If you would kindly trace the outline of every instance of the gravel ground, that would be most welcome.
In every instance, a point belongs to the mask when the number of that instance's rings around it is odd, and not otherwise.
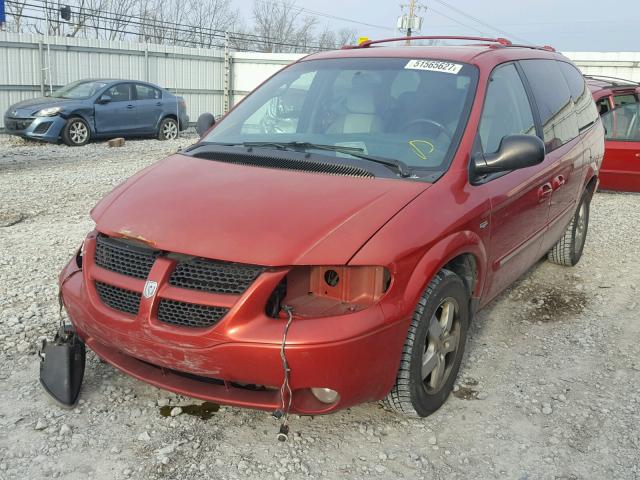
[[[87,211],[109,190],[136,171],[194,140],[193,134],[168,143],[152,140],[127,141],[123,148],[109,149],[103,142],[80,148],[35,144],[0,136],[0,425],[0,479],[64,478],[68,479],[179,478],[385,478],[640,479],[640,324],[639,320],[640,195],[598,193],[593,200],[589,236],[582,261],[573,269],[541,262],[479,314],[471,329],[466,354],[456,390],[442,409],[427,419],[403,419],[372,403],[323,417],[294,417],[291,422],[292,434],[288,443],[276,442],[277,422],[267,413],[224,407],[207,420],[173,409],[174,416],[162,417],[160,407],[198,404],[195,400],[173,395],[122,375],[89,353],[80,406],[70,412],[53,405],[40,390],[36,349],[38,339],[53,332],[57,320],[56,276],[92,225]]]

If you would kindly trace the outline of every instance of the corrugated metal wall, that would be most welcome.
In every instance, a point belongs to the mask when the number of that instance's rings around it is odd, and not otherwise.
[[[222,114],[226,103],[231,106],[277,70],[303,56],[298,54],[270,54],[247,52],[232,53],[226,57],[222,50],[166,46],[150,44],[69,38],[0,32],[0,128],[2,128],[2,116],[11,104],[41,95],[51,84],[55,88],[79,79],[92,77],[119,78],[149,81],[176,92],[186,98],[190,117],[194,122],[202,112],[210,112],[216,115]],[[640,52],[563,52],[587,74],[606,75],[640,81]]]
[[[563,54],[569,58],[581,69],[584,74],[600,75],[616,77],[640,82],[640,52],[563,52]]]
[[[190,117],[194,122],[203,111],[221,115],[224,109],[225,80],[227,80],[230,106],[277,70],[297,59],[300,55],[248,53],[232,53],[227,58],[228,69],[225,69],[225,56],[223,50],[165,46],[161,45],[68,38],[0,32],[0,128],[2,128],[2,117],[10,105],[19,101],[39,96],[52,85],[54,89],[81,78],[118,78],[149,81],[182,95],[186,100]]]

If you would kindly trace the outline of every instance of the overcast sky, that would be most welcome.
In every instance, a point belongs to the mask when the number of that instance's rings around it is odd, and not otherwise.
[[[513,41],[525,40],[530,43],[554,46],[557,50],[572,51],[640,51],[640,0],[615,0],[608,2],[601,0],[446,0],[442,3],[437,0],[421,0],[427,9],[420,12],[424,19],[422,35],[447,34],[505,36]],[[330,24],[334,28],[345,26],[357,29],[359,35],[375,38],[388,37],[396,34],[395,25],[400,12],[399,4],[409,1],[395,0],[297,0],[297,6],[374,25],[386,26],[387,29],[373,27],[320,17],[321,22]],[[465,13],[509,34],[498,32],[444,5],[449,4]],[[244,0],[238,2],[243,12],[250,15],[252,2]]]

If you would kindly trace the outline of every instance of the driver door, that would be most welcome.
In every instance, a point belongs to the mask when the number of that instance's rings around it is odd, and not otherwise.
[[[108,88],[101,96],[95,105],[95,121],[97,133],[101,135],[107,134],[114,135],[134,133],[138,127],[137,114],[132,94],[132,84],[128,83],[119,83]],[[107,97],[111,99],[107,102],[103,102]]]
[[[516,279],[540,257],[540,248],[548,217],[552,187],[547,182],[546,161],[538,165],[481,179],[476,188],[483,190],[490,201],[491,209],[490,219],[485,220],[490,228],[489,274],[487,279],[485,299],[491,299]],[[497,152],[503,137],[514,134],[537,135],[533,110],[519,73],[514,64],[510,63],[496,67],[490,77],[476,142],[478,148],[485,154]]]

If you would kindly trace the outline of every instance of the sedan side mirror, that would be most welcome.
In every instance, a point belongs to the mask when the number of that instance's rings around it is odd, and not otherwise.
[[[99,102],[101,104],[107,104],[111,102],[112,100],[111,96],[105,94],[100,97]]]
[[[542,163],[545,157],[545,147],[543,142],[538,136],[520,134],[516,134],[503,137],[497,152],[490,154],[481,154],[473,156],[474,172],[478,175],[483,175],[525,168]]]
[[[214,116],[210,113],[204,113],[199,116],[197,121],[196,130],[201,139],[207,131],[215,124],[215,120]]]

